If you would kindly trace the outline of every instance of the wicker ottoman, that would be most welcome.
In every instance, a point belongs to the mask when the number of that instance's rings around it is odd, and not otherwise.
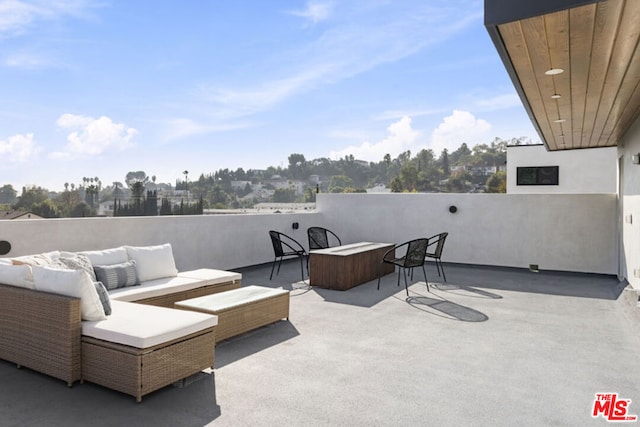
[[[289,318],[289,291],[257,286],[247,286],[236,289],[214,294],[186,300],[175,303],[175,308],[217,315],[218,319],[215,336],[217,342],[281,320]]]
[[[82,381],[88,381],[134,396],[139,403],[143,396],[203,370],[214,366],[215,336],[214,330],[217,323],[215,316],[207,316],[200,313],[187,313],[181,310],[117,301],[112,301],[113,313],[108,320],[93,322],[83,322],[83,333],[81,341],[82,359]],[[197,316],[184,316],[188,314]]]

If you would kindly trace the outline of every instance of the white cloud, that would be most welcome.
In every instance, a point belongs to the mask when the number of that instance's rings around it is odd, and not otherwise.
[[[321,67],[318,67],[292,76],[288,78],[266,82],[259,87],[252,89],[239,90],[225,89],[211,89],[203,87],[201,92],[208,101],[212,101],[224,107],[231,118],[253,114],[257,112],[263,111],[279,103],[297,93],[305,90],[314,85],[314,83],[329,71]]]
[[[390,154],[392,158],[405,151],[411,148],[422,132],[413,129],[411,125],[411,117],[405,116],[398,121],[389,125],[387,129],[388,133],[386,138],[381,141],[373,143],[369,142],[365,142],[358,146],[350,146],[342,150],[334,151],[330,152],[329,157],[333,159],[341,158],[352,154],[356,159],[375,162],[383,159],[386,154]]]
[[[36,69],[45,67],[49,65],[49,61],[44,58],[44,57],[29,53],[21,53],[17,54],[14,54],[7,57],[4,62],[6,66],[15,68],[30,69]]]
[[[439,8],[427,5],[411,12],[411,19],[407,19],[406,10],[397,10],[385,2],[387,21],[368,24],[366,20],[354,21],[348,11],[336,24],[327,29],[311,43],[304,44],[300,49],[282,52],[278,58],[279,67],[274,70],[281,76],[257,75],[258,80],[254,82],[243,82],[240,88],[216,86],[202,86],[199,92],[201,99],[215,109],[224,111],[228,119],[243,117],[265,111],[298,95],[347,79],[375,68],[383,64],[394,62],[412,55],[429,46],[439,44],[461,31],[481,21],[482,13],[475,10],[460,12],[459,8],[446,5]],[[310,2],[303,11],[297,11],[298,15],[318,18],[323,16],[321,4]],[[431,114],[426,110],[419,115]]]
[[[330,16],[332,8],[332,3],[311,1],[307,2],[305,10],[292,11],[288,12],[293,15],[305,18],[315,24],[322,21],[326,20]]]
[[[388,120],[401,118],[405,116],[413,117],[428,116],[443,113],[447,111],[443,108],[435,108],[431,109],[399,110],[386,110],[381,113],[377,114],[374,118],[376,120],[382,120],[386,121]]]
[[[68,142],[66,148],[66,153],[54,153],[50,157],[59,158],[63,157],[67,154],[77,154],[98,155],[111,150],[121,151],[133,147],[131,140],[138,132],[138,131],[121,123],[114,123],[109,117],[103,116],[97,119],[91,117],[71,114],[68,113],[61,115],[56,124],[62,129],[73,131],[67,137]]]
[[[0,140],[0,156],[3,160],[3,162],[14,163],[23,163],[28,161],[34,157],[41,149],[34,143],[33,133],[28,134],[19,134],[9,137],[5,140]]]
[[[19,33],[26,26],[30,24],[38,12],[36,7],[21,1],[10,0],[0,3],[0,34],[5,33]]]
[[[446,148],[450,152],[459,148],[462,143],[467,143],[468,146],[472,146],[485,140],[491,126],[487,121],[477,118],[468,111],[454,110],[452,114],[444,118],[442,122],[432,133],[430,147],[437,156]]]
[[[45,0],[26,1],[18,0],[4,0],[0,2],[0,36],[17,35],[21,34],[31,27],[34,27],[40,20],[46,20],[57,19],[64,16],[76,16],[84,15],[87,9],[91,6],[89,1],[79,0],[55,0],[57,1]]]
[[[214,124],[209,124],[213,120],[208,120],[206,124],[190,118],[174,118],[169,120],[165,123],[161,138],[163,143],[166,143],[195,136],[211,133],[228,131],[248,128],[256,126],[255,123],[244,121],[237,121],[225,122]]]

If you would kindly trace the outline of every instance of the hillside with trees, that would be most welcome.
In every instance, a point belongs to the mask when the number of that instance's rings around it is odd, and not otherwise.
[[[124,184],[118,181],[104,187],[98,177],[82,179],[81,183],[66,183],[62,192],[52,192],[37,186],[23,188],[20,196],[9,183],[0,188],[0,210],[13,210],[30,211],[46,218],[94,216],[101,214],[121,215],[186,214],[201,213],[203,209],[250,208],[261,202],[314,202],[316,192],[344,193],[363,192],[371,188],[383,188],[393,192],[477,192],[506,193],[506,145],[522,145],[530,142],[519,137],[508,141],[497,138],[490,143],[476,145],[471,148],[465,143],[452,153],[445,149],[438,155],[428,148],[413,154],[408,150],[393,158],[388,154],[378,162],[367,162],[356,159],[351,155],[335,160],[324,158],[308,160],[300,152],[289,155],[287,168],[269,166],[266,170],[223,169],[213,172],[200,174],[197,179],[189,179],[189,172],[184,170],[184,179],[177,179],[175,184],[156,183],[156,176],[149,176],[143,171],[132,171],[125,174]],[[109,206],[106,213],[102,207]]]

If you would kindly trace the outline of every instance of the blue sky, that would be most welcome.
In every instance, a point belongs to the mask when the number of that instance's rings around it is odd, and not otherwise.
[[[471,146],[498,138],[530,137],[533,143],[540,141],[521,104],[483,24],[483,0],[319,0],[315,1],[251,0],[225,1],[103,0],[0,0],[0,185],[11,184],[18,190],[33,183],[60,192],[65,182],[80,184],[83,177],[99,177],[104,185],[123,180],[127,172],[142,170],[159,181],[174,183],[188,169],[191,178],[223,168],[263,169],[269,166],[287,166],[290,153],[303,153],[308,160],[321,157],[336,159],[351,154],[361,160],[380,161],[384,155],[431,148],[439,155],[443,148],[456,149],[463,141]]]

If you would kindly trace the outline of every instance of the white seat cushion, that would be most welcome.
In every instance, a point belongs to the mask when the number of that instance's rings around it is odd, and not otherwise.
[[[142,299],[166,295],[186,290],[194,289],[202,286],[202,282],[197,279],[182,277],[170,277],[144,282],[138,286],[124,287],[111,290],[109,292],[111,298],[121,301],[136,301]]]
[[[196,270],[178,273],[178,277],[169,277],[143,282],[138,286],[114,289],[109,291],[110,297],[121,301],[136,301],[142,299],[165,295],[177,292],[195,289],[200,287],[235,281],[240,281],[243,276],[239,273],[219,270],[207,269]]]
[[[194,278],[202,281],[204,286],[218,284],[233,281],[240,281],[242,278],[242,274],[230,271],[203,268],[201,269],[191,270],[178,273],[178,277]]]
[[[107,320],[97,321],[82,321],[82,334],[89,337],[130,346],[142,349],[162,344],[217,325],[217,316],[194,312],[119,301],[112,301],[112,314]]]

